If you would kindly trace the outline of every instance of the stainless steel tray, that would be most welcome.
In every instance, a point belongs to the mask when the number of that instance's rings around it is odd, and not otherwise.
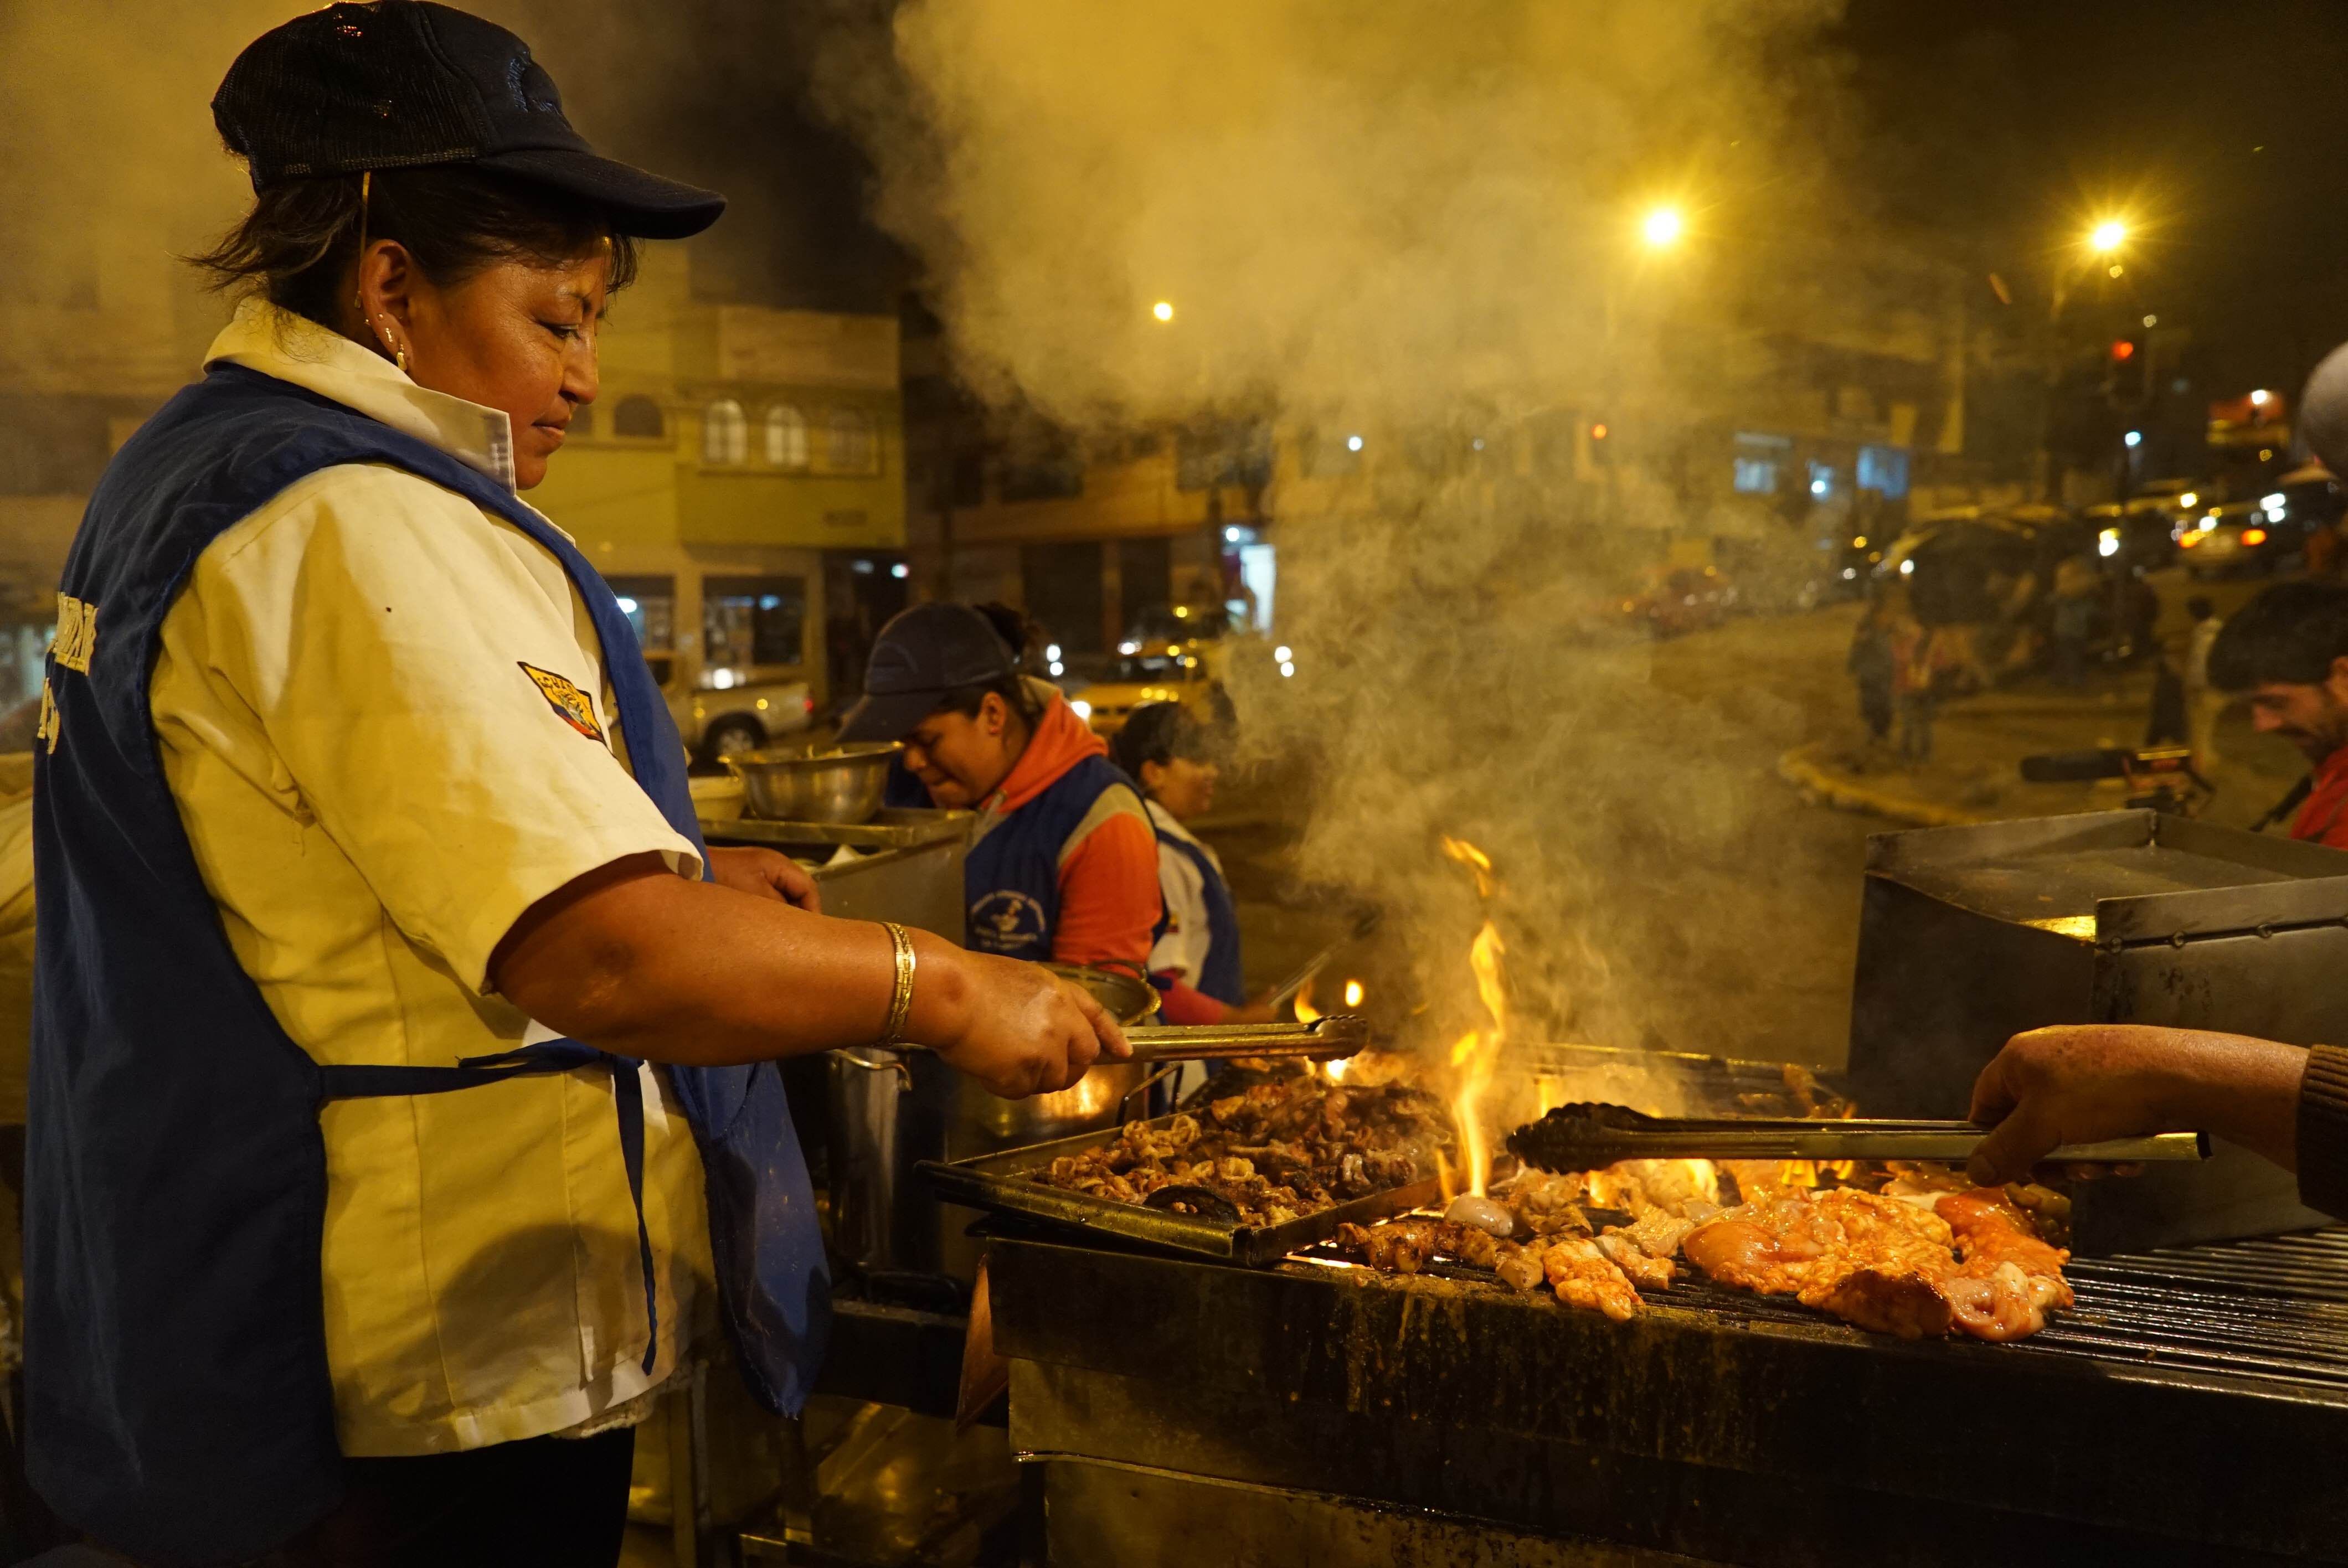
[[[1031,1180],[1026,1173],[1048,1165],[1054,1158],[1082,1153],[1116,1140],[1120,1130],[1110,1129],[963,1160],[920,1163],[918,1168],[940,1200],[992,1213],[1018,1214],[1076,1231],[1260,1267],[1274,1265],[1289,1254],[1330,1238],[1341,1225],[1370,1223],[1426,1204],[1439,1196],[1439,1181],[1433,1176],[1272,1226],[1255,1226],[1174,1213],[1064,1190]],[[1171,1121],[1169,1116],[1144,1124],[1157,1127]]]

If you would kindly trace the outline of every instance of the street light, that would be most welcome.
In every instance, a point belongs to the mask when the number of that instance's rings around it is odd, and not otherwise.
[[[2127,224],[2113,218],[2097,223],[2089,234],[2089,246],[2096,253],[2106,255],[2119,249],[2128,238]]]
[[[1673,207],[1665,206],[1653,209],[1645,215],[1641,225],[1642,239],[1649,248],[1658,250],[1667,249],[1676,244],[1684,233],[1684,218],[1680,210]]]
[[[1161,301],[1155,303],[1150,310],[1152,314],[1159,323],[1170,323],[1174,316],[1174,307],[1170,302]]]

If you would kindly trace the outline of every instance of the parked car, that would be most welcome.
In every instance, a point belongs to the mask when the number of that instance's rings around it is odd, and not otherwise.
[[[714,764],[809,728],[816,706],[808,685],[802,681],[750,682],[720,685],[714,682],[733,680],[735,671],[724,669],[709,671],[710,686],[686,689],[665,682],[663,692],[686,747],[703,763]],[[661,661],[655,661],[655,674],[661,673]]]
[[[1739,593],[1734,583],[1715,567],[1663,569],[1652,578],[1647,585],[1622,601],[1623,616],[1654,638],[1665,638],[1720,625],[1736,607]]]
[[[2200,580],[2231,573],[2274,572],[2297,567],[2304,562],[2307,540],[2315,525],[2305,517],[2293,520],[2285,507],[2269,508],[2260,501],[2241,501],[2209,508],[2177,539],[2189,576]]]
[[[2156,570],[2175,563],[2178,530],[2175,518],[2165,504],[2151,507],[2132,502],[2125,506],[2111,502],[2085,508],[2083,517],[2096,530],[2096,554],[2109,570],[2124,575],[2136,570]]]

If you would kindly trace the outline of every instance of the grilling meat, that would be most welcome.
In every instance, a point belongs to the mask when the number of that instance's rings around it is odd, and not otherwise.
[[[1334,1239],[1338,1247],[1382,1272],[1410,1274],[1420,1272],[1430,1259],[1439,1255],[1478,1267],[1497,1268],[1501,1243],[1482,1229],[1447,1221],[1413,1216],[1369,1227],[1348,1223],[1338,1227]]]
[[[2059,1272],[2068,1255],[2037,1238],[2024,1214],[1995,1188],[1944,1194],[1922,1203],[1837,1188],[1815,1194],[1795,1189],[1740,1206],[1687,1235],[1683,1246],[1688,1260],[1717,1283],[1762,1294],[1785,1294],[1863,1327],[1911,1338],[1944,1335],[1953,1327],[1974,1337],[2000,1340],[2021,1337],[2044,1327],[2046,1311],[2072,1304]]]
[[[1560,1301],[1572,1307],[1598,1310],[1617,1322],[1628,1321],[1642,1309],[1636,1291],[1619,1266],[1590,1237],[1568,1234],[1556,1237],[1540,1255],[1544,1272]]]
[[[1343,1087],[1300,1077],[1284,1083],[1262,1083],[1208,1103],[1202,1114],[1177,1114],[1161,1124],[1128,1123],[1112,1142],[1079,1155],[1057,1157],[1032,1178],[1054,1186],[1128,1203],[1140,1203],[1162,1187],[1180,1185],[1204,1189],[1233,1205],[1246,1225],[1272,1225],[1417,1180],[1451,1144],[1450,1116],[1440,1101],[1409,1086]],[[1190,1212],[1178,1197],[1174,1212]]]

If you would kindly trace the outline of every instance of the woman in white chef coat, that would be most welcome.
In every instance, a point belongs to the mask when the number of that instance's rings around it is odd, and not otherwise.
[[[613,1563],[623,1523],[632,1427],[685,1358],[696,1321],[722,1319],[757,1395],[785,1410],[805,1397],[828,1320],[813,1209],[772,1059],[884,1038],[925,1044],[1001,1094],[1060,1089],[1124,1042],[1091,999],[1040,969],[893,927],[821,917],[811,883],[784,856],[700,844],[680,747],[613,596],[561,531],[521,503],[597,389],[596,329],[642,239],[684,237],[716,220],[722,199],[594,156],[520,38],[449,6],[391,0],[303,15],[250,46],[221,84],[214,118],[253,177],[254,209],[206,261],[249,293],[189,387],[125,445],[95,495],[66,569],[36,758],[38,931],[27,1181],[27,1466],[64,1517],[136,1559],[356,1563]]]

